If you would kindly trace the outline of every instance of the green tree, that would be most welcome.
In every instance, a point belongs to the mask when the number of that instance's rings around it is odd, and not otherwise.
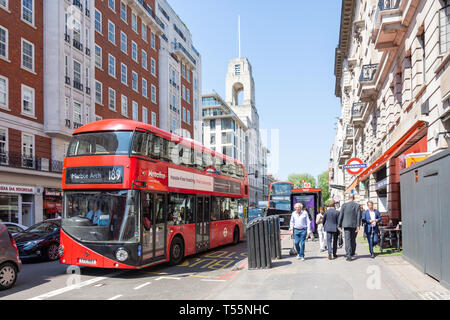
[[[324,172],[318,176],[318,188],[321,188],[322,190],[322,203],[324,204],[328,203],[329,197],[330,199],[329,184],[329,173],[330,172],[326,171]]]
[[[305,173],[303,174],[290,174],[288,177],[288,181],[293,183],[298,186],[297,187],[301,188],[303,184],[302,182],[303,180],[311,184],[311,188],[315,188],[316,186],[316,182],[315,177],[309,174]]]

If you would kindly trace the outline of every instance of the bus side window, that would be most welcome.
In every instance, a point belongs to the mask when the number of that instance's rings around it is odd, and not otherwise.
[[[212,197],[211,215],[211,221],[216,221],[220,220],[220,198],[216,197]]]
[[[151,213],[152,207],[151,194],[145,193],[144,193],[142,199],[143,197],[142,204],[142,210],[143,216],[144,232],[149,231],[151,228]]]

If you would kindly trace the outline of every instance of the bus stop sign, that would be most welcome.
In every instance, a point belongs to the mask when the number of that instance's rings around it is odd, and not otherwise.
[[[361,159],[357,158],[352,158],[347,161],[347,162],[343,167],[343,169],[346,169],[348,173],[353,174],[351,175],[356,175],[362,172],[364,170],[363,169],[367,168],[367,164],[363,163]]]

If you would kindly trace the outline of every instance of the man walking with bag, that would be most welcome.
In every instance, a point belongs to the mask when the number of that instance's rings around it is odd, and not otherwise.
[[[345,246],[347,261],[352,261],[352,257],[355,255],[356,247],[356,238],[361,222],[361,216],[360,205],[354,201],[354,195],[350,193],[349,198],[349,202],[344,203],[341,208],[338,223],[339,230],[342,232],[342,227],[344,230]]]
[[[295,211],[291,214],[290,226],[289,230],[291,235],[294,234],[294,244],[298,255],[297,259],[305,260],[304,255],[306,237],[310,235],[311,230],[310,229],[310,221],[308,213],[306,211],[302,211],[303,207],[302,203],[296,203],[294,207]]]
[[[367,237],[369,245],[369,249],[371,256],[371,258],[375,258],[373,247],[375,245],[378,243],[378,226],[381,221],[381,217],[378,210],[374,210],[374,206],[372,201],[367,202],[368,210],[364,211],[362,218],[362,222],[364,223],[364,231]]]

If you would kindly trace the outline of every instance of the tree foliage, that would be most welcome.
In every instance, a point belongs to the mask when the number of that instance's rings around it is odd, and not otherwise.
[[[312,175],[305,173],[303,174],[290,174],[288,177],[288,181],[293,183],[297,185],[297,187],[301,188],[303,184],[302,182],[303,180],[311,184],[311,188],[315,188],[316,186],[316,179]]]
[[[322,189],[322,203],[327,203],[330,197],[329,186],[329,173],[328,171],[324,171],[323,173],[318,176],[318,187]]]

